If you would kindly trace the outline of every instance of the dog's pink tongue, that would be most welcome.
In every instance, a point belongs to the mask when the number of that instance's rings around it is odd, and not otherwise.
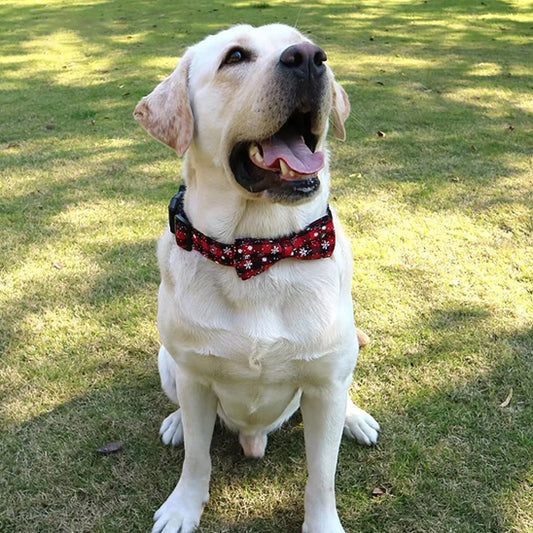
[[[261,142],[264,163],[269,167],[279,167],[278,160],[283,160],[292,171],[297,174],[293,179],[301,179],[301,174],[306,175],[315,174],[324,167],[324,156],[322,152],[318,151],[313,153],[305,143],[302,137],[294,132],[288,131],[283,131],[277,133],[272,137]]]

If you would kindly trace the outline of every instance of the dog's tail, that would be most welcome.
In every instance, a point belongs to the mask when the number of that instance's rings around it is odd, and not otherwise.
[[[356,332],[359,345],[360,349],[366,346],[370,343],[370,340],[368,336],[361,330],[357,328],[356,327]]]

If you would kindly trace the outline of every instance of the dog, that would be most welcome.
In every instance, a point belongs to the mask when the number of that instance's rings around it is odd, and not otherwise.
[[[169,228],[158,243],[158,258],[161,274],[157,320],[162,343],[158,359],[162,388],[179,409],[163,420],[160,432],[164,443],[185,443],[185,453],[181,476],[173,492],[155,514],[152,533],[189,533],[197,527],[208,496],[211,471],[210,445],[217,414],[226,426],[236,432],[246,457],[263,457],[269,433],[285,422],[299,407],[302,413],[308,474],[304,502],[303,533],[336,533],[344,531],[336,509],[334,483],[339,445],[343,432],[368,446],[377,442],[380,427],[373,417],[352,403],[348,391],[359,350],[358,331],[354,326],[351,287],[352,258],[349,244],[334,210],[328,206],[329,166],[326,139],[330,119],[334,136],[343,140],[350,107],[347,94],[334,78],[324,51],[295,29],[280,23],[257,27],[239,25],[210,36],[186,50],[175,70],[136,105],[134,116],[151,135],[185,157],[182,171],[185,184],[170,204]]]

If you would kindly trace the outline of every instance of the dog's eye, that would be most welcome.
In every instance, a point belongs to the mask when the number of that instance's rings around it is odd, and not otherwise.
[[[230,50],[226,55],[223,64],[226,65],[230,65],[240,63],[248,59],[249,59],[250,54],[243,49],[239,47],[235,47]]]

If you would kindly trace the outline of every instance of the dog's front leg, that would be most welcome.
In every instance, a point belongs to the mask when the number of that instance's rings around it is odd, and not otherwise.
[[[305,519],[302,529],[302,533],[340,533],[344,531],[337,514],[335,498],[335,479],[338,451],[343,430],[346,404],[346,389],[340,388],[314,388],[310,390],[304,389],[301,402],[301,407],[303,418],[306,453],[307,457],[308,477],[305,494]]]
[[[211,463],[209,451],[216,417],[217,399],[212,390],[185,376],[178,376],[177,380],[179,401],[181,409],[184,438],[185,454],[181,477],[177,485],[169,497],[155,514],[154,518],[155,522],[152,533],[187,533],[191,533],[198,525],[204,506],[208,499],[209,493],[209,483],[211,471]]]

